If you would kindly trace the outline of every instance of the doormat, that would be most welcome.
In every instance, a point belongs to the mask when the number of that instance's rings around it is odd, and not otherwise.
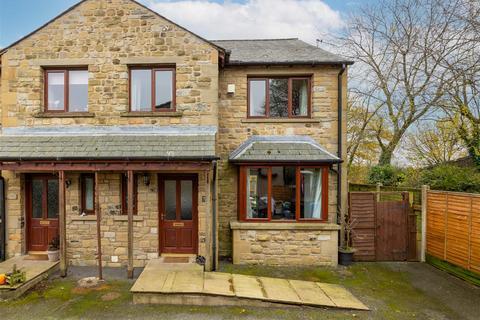
[[[34,255],[29,255],[24,258],[24,260],[28,260],[43,261],[47,261],[48,259],[48,255],[44,254],[32,254]]]
[[[163,260],[164,263],[189,263],[189,257],[164,257]]]

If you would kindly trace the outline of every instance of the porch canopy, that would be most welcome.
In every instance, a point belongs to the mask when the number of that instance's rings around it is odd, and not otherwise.
[[[85,171],[172,170],[182,163],[195,169],[210,161],[217,159],[215,152],[215,143],[216,127],[206,126],[103,126],[67,126],[63,127],[39,127],[5,128],[0,138],[0,170],[23,171],[27,172],[36,171]]]
[[[289,136],[252,136],[230,154],[229,158],[230,162],[237,163],[319,163],[330,164],[339,163],[343,161],[328,151],[313,139],[307,136],[302,136],[293,135]]]
[[[67,272],[65,187],[66,183],[65,172],[84,172],[89,171],[95,173],[95,209],[97,224],[99,278],[102,278],[101,244],[100,229],[101,215],[99,201],[98,172],[127,172],[128,181],[127,192],[129,199],[133,199],[134,189],[134,171],[211,171],[211,161],[217,159],[215,152],[216,127],[212,126],[67,126],[58,127],[50,126],[48,127],[38,127],[4,128],[0,137],[0,169],[19,172],[57,172],[59,177],[59,214],[60,254],[60,269],[63,277]],[[128,201],[128,277],[133,278],[133,201]]]

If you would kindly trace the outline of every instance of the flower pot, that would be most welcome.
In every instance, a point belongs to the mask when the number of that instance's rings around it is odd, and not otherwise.
[[[339,261],[338,262],[340,265],[347,266],[351,265],[353,262],[353,257],[354,251],[348,250],[343,250],[339,249],[338,258]]]
[[[60,255],[60,254],[59,250],[49,250],[47,251],[48,259],[50,262],[54,262],[59,261]]]

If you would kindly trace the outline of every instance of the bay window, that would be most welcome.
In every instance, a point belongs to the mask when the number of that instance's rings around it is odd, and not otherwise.
[[[310,77],[272,77],[268,78],[249,78],[248,83],[248,117],[253,118],[280,118],[309,117],[311,113],[311,81]]]
[[[328,167],[300,166],[287,166],[240,166],[240,220],[247,221],[320,221],[326,220],[328,213]]]

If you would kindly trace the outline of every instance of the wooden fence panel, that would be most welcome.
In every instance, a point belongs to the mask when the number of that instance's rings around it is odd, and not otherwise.
[[[474,272],[480,273],[480,195],[473,194],[449,192],[429,191],[427,195],[427,253],[433,256]]]
[[[352,235],[352,246],[357,249],[354,255],[354,259],[357,261],[375,261],[375,212],[376,202],[374,193],[364,193],[356,192],[349,194],[349,202],[350,218],[354,225],[354,231]]]

